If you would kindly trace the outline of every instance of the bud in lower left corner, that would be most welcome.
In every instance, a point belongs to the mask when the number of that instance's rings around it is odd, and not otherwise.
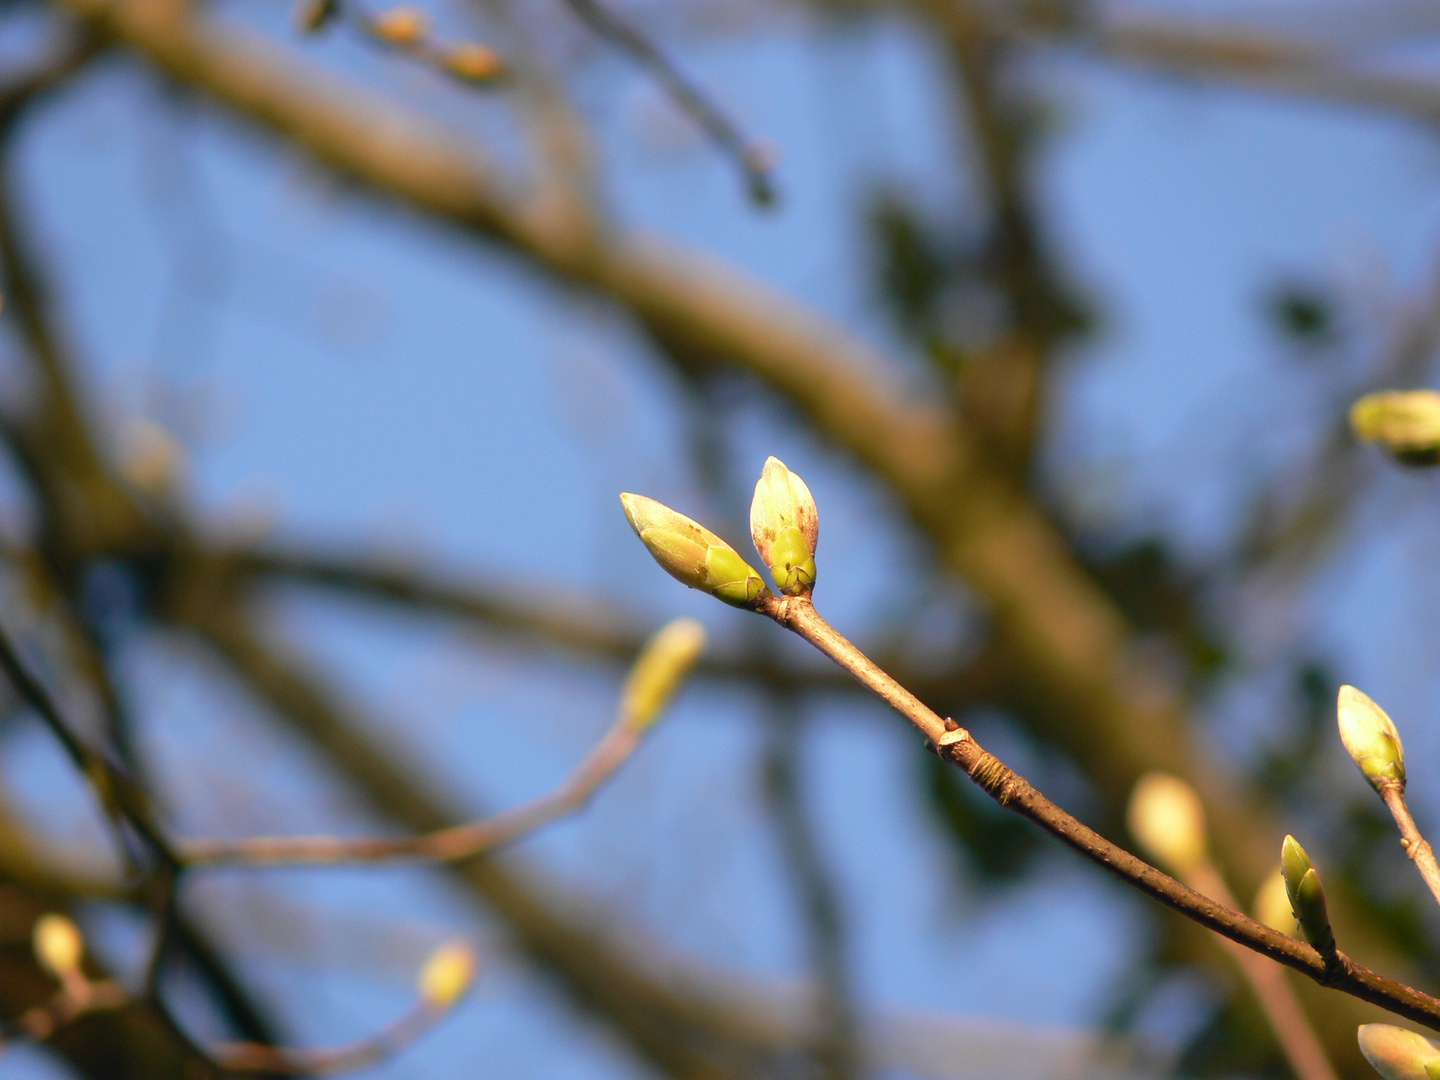
[[[1357,1033],[1359,1046],[1366,1059],[1385,1080],[1436,1080],[1440,1075],[1440,1046],[1417,1033],[1393,1025],[1374,1023],[1360,1026]]]
[[[751,533],[757,552],[770,570],[779,591],[787,595],[809,595],[814,586],[816,571],[814,555],[818,537],[818,511],[813,497],[804,481],[772,455],[767,459],[756,487],[751,509]]]

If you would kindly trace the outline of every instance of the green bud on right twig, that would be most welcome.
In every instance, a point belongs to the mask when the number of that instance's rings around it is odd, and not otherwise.
[[[818,511],[813,497],[804,481],[772,455],[767,460],[755,489],[750,516],[752,539],[761,559],[769,568],[779,591],[787,595],[808,596],[813,589],[816,573],[814,555],[818,537]]]
[[[1307,854],[1293,836],[1287,835],[1282,844],[1281,868],[1290,904],[1301,931],[1307,941],[1323,953],[1333,952],[1336,946],[1330,923],[1323,885]]]
[[[1385,1080],[1440,1080],[1440,1046],[1431,1040],[1414,1032],[1388,1024],[1373,1023],[1359,1026],[1357,1036],[1360,1049],[1367,1060]]]
[[[1440,463],[1440,394],[1432,390],[1382,392],[1368,395],[1355,402],[1350,414],[1352,428],[1360,438],[1380,443],[1401,463],[1412,465],[1432,465]]]
[[[1387,786],[1398,785],[1403,789],[1406,779],[1403,749],[1398,731],[1388,714],[1367,695],[1353,686],[1345,685],[1339,691],[1337,707],[1339,733],[1346,750],[1374,788],[1381,793]]]
[[[767,590],[759,574],[719,537],[693,520],[650,498],[630,493],[622,493],[620,498],[630,524],[660,566],[685,585],[706,592],[733,606],[751,609]]]

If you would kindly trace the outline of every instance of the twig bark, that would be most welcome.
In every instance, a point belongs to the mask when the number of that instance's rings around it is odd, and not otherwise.
[[[1402,845],[1435,899],[1440,903],[1440,866],[1437,862],[1433,848],[1420,832],[1408,808],[1403,785],[1391,782],[1380,789],[1380,795],[1393,816],[1401,835]]]

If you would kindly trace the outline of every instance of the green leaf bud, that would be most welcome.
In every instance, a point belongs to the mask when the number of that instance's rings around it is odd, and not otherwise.
[[[680,618],[670,622],[650,638],[642,649],[630,671],[621,694],[620,713],[631,726],[638,730],[646,729],[659,717],[703,650],[706,638],[705,628],[692,618]]]
[[[660,566],[685,585],[711,594],[733,606],[751,608],[766,590],[759,573],[751,567],[722,539],[691,519],[648,497],[623,492],[620,497],[629,523]]]
[[[1292,910],[1306,940],[1323,952],[1333,951],[1335,943],[1330,923],[1323,885],[1307,854],[1293,836],[1287,834],[1282,845],[1281,868]]]
[[[1350,413],[1351,425],[1357,436],[1368,441],[1380,442],[1401,463],[1413,465],[1432,465],[1440,463],[1440,394],[1431,389],[1399,392],[1383,392],[1367,395],[1354,404]]]
[[[1398,731],[1388,714],[1367,695],[1353,686],[1345,685],[1339,691],[1337,709],[1339,732],[1344,747],[1370,783],[1379,792],[1392,783],[1403,787],[1406,779],[1403,749]]]
[[[809,595],[813,588],[816,575],[814,554],[818,539],[818,511],[813,497],[804,481],[772,455],[767,459],[756,487],[751,508],[751,534],[757,552],[770,570],[779,591],[787,595]]]
[[[1385,1080],[1433,1080],[1440,1072],[1440,1045],[1414,1032],[1388,1024],[1373,1023],[1359,1026],[1357,1034],[1359,1046],[1366,1059]]]
[[[1203,805],[1192,787],[1180,778],[1161,772],[1150,772],[1137,781],[1127,809],[1127,824],[1131,833],[1150,856],[1166,868],[1183,877],[1202,863],[1207,857],[1206,823]]]

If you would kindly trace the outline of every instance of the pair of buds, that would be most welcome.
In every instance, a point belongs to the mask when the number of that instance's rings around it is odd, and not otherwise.
[[[761,575],[721,538],[691,519],[648,497],[623,492],[620,497],[630,524],[661,567],[685,585],[708,593],[733,606],[752,609],[768,592]],[[814,553],[818,538],[818,513],[813,496],[802,479],[772,455],[766,462],[751,505],[751,535],[757,552],[770,571],[779,593],[791,596],[810,596],[816,577]]]

